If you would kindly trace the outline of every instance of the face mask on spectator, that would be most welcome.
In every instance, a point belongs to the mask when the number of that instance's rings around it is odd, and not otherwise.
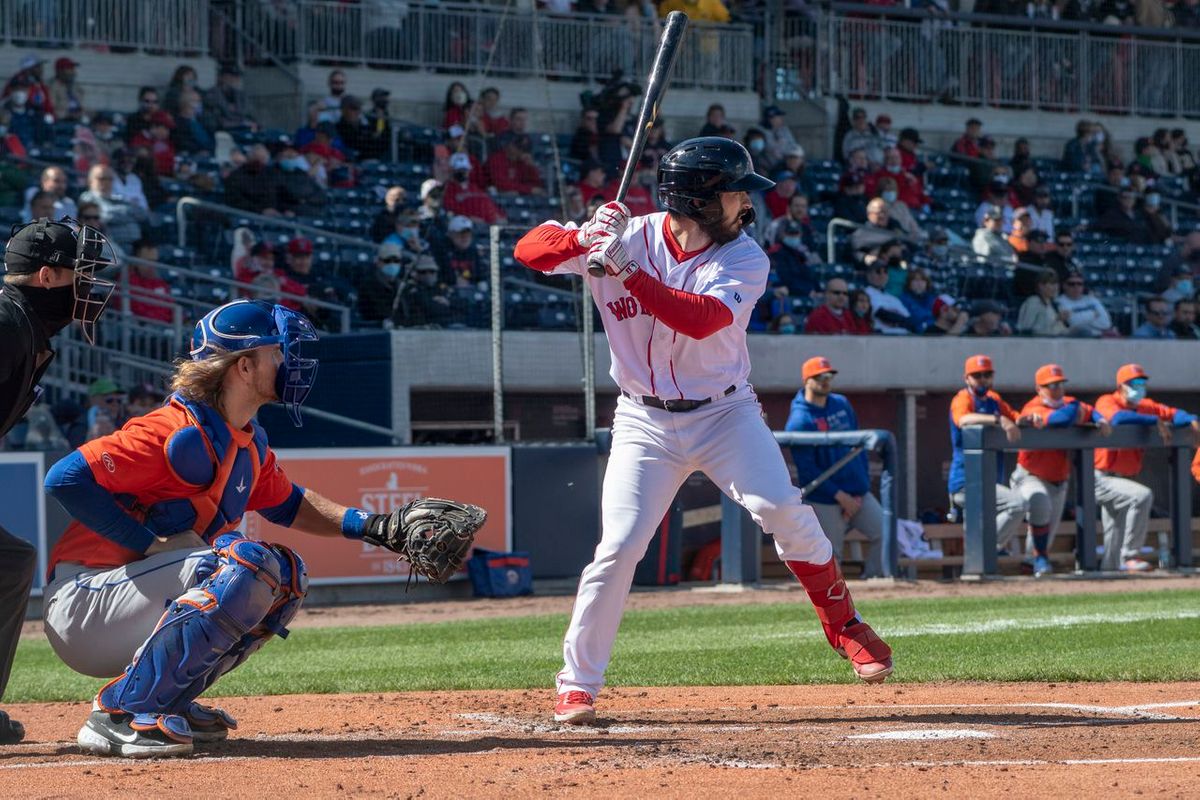
[[[931,246],[931,251],[934,256],[939,258],[943,258],[947,256],[949,250],[948,245],[942,244],[936,244]]]
[[[1119,184],[1122,187],[1127,187],[1131,185],[1131,180],[1127,177],[1122,177]]]
[[[888,165],[886,168],[888,172],[894,174],[898,174],[901,170],[901,165]]]
[[[400,271],[400,264],[397,262],[390,262],[382,265],[381,270],[382,273],[389,278],[394,278],[398,276]]]
[[[762,152],[765,148],[765,140],[756,138],[750,141],[749,145],[751,151],[756,152]]]
[[[1189,278],[1176,283],[1176,289],[1180,294],[1190,297],[1194,292],[1194,286],[1193,281]]]
[[[437,285],[438,272],[432,270],[423,270],[417,274],[417,282],[426,287],[432,287]]]
[[[113,129],[109,128],[108,130],[102,131],[94,131],[95,138],[96,138],[102,141],[110,141],[113,137]]]
[[[451,93],[451,102],[456,105],[463,105],[467,99],[465,92],[460,90],[456,90]]]
[[[1145,202],[1148,208],[1158,208],[1161,202],[1161,196],[1152,192],[1151,194],[1146,195]]]
[[[890,204],[896,202],[899,194],[895,191],[885,191],[881,193],[881,197],[886,203]]]
[[[19,90],[12,93],[11,98],[13,106],[17,108],[23,108],[28,100],[28,93],[22,90]]]
[[[1127,402],[1132,405],[1136,405],[1146,398],[1147,391],[1145,385],[1126,384],[1123,389]]]
[[[1097,144],[1102,144],[1105,140],[1105,133],[1102,131],[1096,131],[1092,136],[1092,140]]]
[[[787,236],[783,237],[782,241],[785,246],[794,250],[800,250],[803,245],[801,236]]]
[[[780,334],[795,334],[796,330],[796,326],[793,324],[787,324],[779,326],[778,330]]]
[[[1048,407],[1057,409],[1063,406],[1065,402],[1063,398],[1043,398],[1043,403]]]
[[[286,171],[300,171],[307,172],[309,168],[309,164],[303,156],[297,156],[297,157],[281,161],[280,166]]]

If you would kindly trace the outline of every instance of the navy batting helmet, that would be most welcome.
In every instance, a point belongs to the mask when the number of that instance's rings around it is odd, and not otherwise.
[[[276,391],[279,402],[285,405],[295,425],[301,426],[300,407],[308,396],[316,377],[318,359],[300,357],[301,342],[316,341],[318,337],[311,323],[301,314],[285,307],[260,300],[236,300],[210,311],[196,325],[189,354],[193,360],[199,360],[224,352],[234,352],[279,344],[284,357],[276,374]]]
[[[775,182],[755,173],[750,154],[740,143],[723,137],[698,137],[679,143],[661,158],[658,171],[659,199],[664,207],[699,222],[713,222],[720,218],[720,206],[712,202],[722,192],[755,191],[771,189]],[[754,217],[752,209],[742,224],[747,225],[753,222]]]

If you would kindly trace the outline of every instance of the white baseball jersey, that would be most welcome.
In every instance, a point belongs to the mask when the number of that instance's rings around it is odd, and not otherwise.
[[[730,387],[746,384],[751,368],[746,341],[746,329],[756,303],[765,290],[770,267],[768,257],[753,239],[745,234],[719,247],[714,243],[699,252],[680,254],[665,240],[666,212],[631,218],[622,239],[627,253],[640,267],[670,288],[719,298],[731,311],[735,322],[701,341],[672,331],[645,310],[619,281],[609,276],[594,278],[587,272],[585,255],[562,262],[551,274],[581,274],[597,302],[612,356],[611,376],[620,388],[636,396],[650,395],[666,399],[701,399],[720,396]]]

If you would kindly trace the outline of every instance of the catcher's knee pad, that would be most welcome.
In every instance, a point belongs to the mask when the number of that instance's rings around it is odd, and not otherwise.
[[[212,674],[229,652],[239,646],[247,635],[259,640],[285,630],[282,622],[273,618],[270,629],[262,624],[274,615],[282,618],[288,608],[293,617],[308,583],[302,564],[290,550],[228,534],[219,537],[214,544],[219,564],[214,574],[173,601],[124,674],[100,691],[99,704],[106,709],[142,713],[180,714],[213,680]]]

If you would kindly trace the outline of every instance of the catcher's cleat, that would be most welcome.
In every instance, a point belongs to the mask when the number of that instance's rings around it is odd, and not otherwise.
[[[192,731],[193,741],[198,744],[206,744],[226,740],[229,730],[236,729],[238,725],[236,720],[223,709],[192,702],[183,715]]]
[[[556,722],[571,724],[592,724],[595,720],[594,697],[585,691],[569,691],[558,695],[554,718]]]
[[[78,734],[77,741],[81,748],[94,754],[136,758],[172,757],[190,755],[193,751],[193,737],[187,722],[183,717],[175,715],[133,714],[105,710],[94,702],[92,712]]]
[[[858,677],[867,683],[881,683],[893,672],[893,661],[890,647],[879,637],[867,623],[861,621],[848,624],[839,635],[839,645],[836,649],[839,655],[849,660]]]

